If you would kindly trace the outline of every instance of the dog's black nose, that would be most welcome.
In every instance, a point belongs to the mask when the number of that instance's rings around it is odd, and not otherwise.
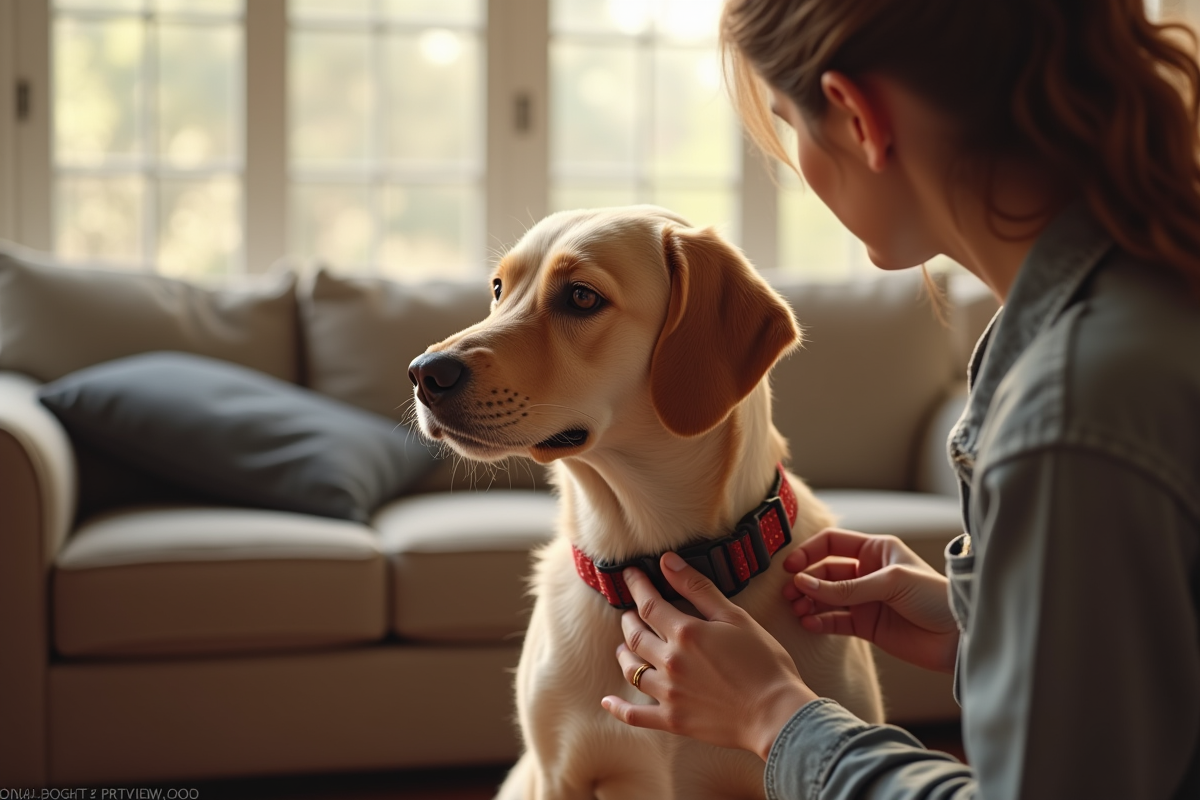
[[[467,368],[461,361],[443,353],[426,353],[411,361],[408,374],[411,382],[417,389],[417,396],[422,403],[429,406],[449,395],[466,384]]]

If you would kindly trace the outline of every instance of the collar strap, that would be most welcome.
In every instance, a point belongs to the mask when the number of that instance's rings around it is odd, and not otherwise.
[[[719,539],[703,541],[675,551],[689,564],[707,577],[729,598],[745,588],[753,577],[766,571],[774,554],[791,542],[791,533],[798,511],[798,501],[780,463],[773,484],[763,502],[739,520],[733,532]],[[619,563],[609,563],[592,559],[573,545],[573,552],[576,569],[581,578],[616,608],[633,610],[636,606],[622,576],[623,569],[634,566],[646,574],[665,599],[676,599],[680,597],[663,576],[659,563],[661,553],[638,556]]]

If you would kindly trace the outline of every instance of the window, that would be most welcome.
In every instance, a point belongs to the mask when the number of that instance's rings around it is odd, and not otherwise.
[[[479,271],[482,260],[484,149],[483,5],[475,0],[293,0],[289,8],[290,30],[288,65],[289,106],[290,246],[294,253],[318,256],[341,269],[381,271],[395,276],[462,275]]]
[[[243,262],[241,190],[243,163],[242,89],[243,85],[241,0],[57,0],[52,21],[54,42],[53,229],[54,248],[66,258],[88,259],[119,266],[157,266],[167,273],[192,275],[239,271]]]
[[[741,181],[740,139],[732,111],[723,91],[716,35],[721,0],[555,0],[551,1],[550,112],[551,207],[555,209],[653,202],[675,210],[694,224],[715,224],[737,239],[737,198]]]
[[[8,0],[0,3],[0,101],[23,110],[17,119],[0,114],[0,234],[78,261],[191,275],[262,271],[286,253],[315,258],[341,269],[409,278],[482,274],[493,257],[541,215],[569,207],[649,202],[671,207],[697,224],[715,224],[761,267],[829,278],[872,271],[863,248],[789,170],[769,167],[743,143],[721,81],[715,36],[720,0]],[[1195,18],[1200,0],[1148,0],[1152,16]]]

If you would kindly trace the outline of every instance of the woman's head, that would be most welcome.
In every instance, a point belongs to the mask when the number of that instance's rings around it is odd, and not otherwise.
[[[830,103],[821,76],[834,71],[859,80],[875,74],[902,84],[952,121],[954,152],[986,191],[992,166],[1008,158],[1025,159],[1048,171],[1067,192],[1081,195],[1120,244],[1135,255],[1177,267],[1200,286],[1200,167],[1197,162],[1200,72],[1194,57],[1194,37],[1181,45],[1180,29],[1149,23],[1139,0],[727,0],[721,30],[735,101],[750,134],[772,154],[791,160],[775,136],[762,82],[788,98],[815,132]]]

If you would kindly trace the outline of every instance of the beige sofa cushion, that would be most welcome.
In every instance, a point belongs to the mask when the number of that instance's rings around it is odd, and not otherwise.
[[[299,364],[296,343],[297,324],[294,275],[282,274],[209,288],[149,273],[118,272],[57,265],[50,257],[12,244],[0,242],[0,368],[24,373],[48,382],[81,368],[112,359],[153,350],[177,350],[231,361],[295,383]]]
[[[340,276],[321,269],[300,294],[300,307],[305,335],[306,381],[312,389],[401,422],[411,420],[412,388],[407,376],[408,364],[427,347],[487,317],[490,304],[490,287],[485,279],[470,281],[399,282],[380,278]],[[544,489],[548,485],[546,469],[526,459],[512,458],[499,465],[484,465],[468,462],[447,452],[446,457],[413,491],[424,492],[493,488]]]
[[[380,278],[339,276],[322,269],[315,274],[307,291],[301,293],[301,312],[305,334],[306,377],[310,388],[381,415],[402,421],[414,397],[407,374],[409,362],[436,342],[485,318],[489,314],[490,288],[485,277],[473,282],[403,283]]]
[[[526,580],[531,571],[530,550],[552,539],[557,517],[557,501],[549,493],[525,491],[439,493],[412,497],[392,502],[377,513],[371,524],[380,532],[382,550],[388,555],[392,577],[392,627],[395,634],[414,639],[448,642],[478,642],[511,640],[524,632],[531,603],[525,592]]]
[[[138,509],[95,518],[77,531],[59,553],[53,577],[54,641],[58,653],[69,656],[150,655],[197,652],[214,653],[345,644],[379,640],[386,632],[386,567],[374,532],[360,524],[291,513],[229,508],[170,507]]]
[[[791,469],[815,487],[903,490],[914,489],[923,432],[962,366],[956,363],[951,334],[934,315],[922,291],[923,281],[919,271],[911,270],[870,279],[833,283],[806,283],[781,278],[771,281],[791,304],[804,331],[804,346],[783,360],[772,372],[775,424],[791,443]]]

